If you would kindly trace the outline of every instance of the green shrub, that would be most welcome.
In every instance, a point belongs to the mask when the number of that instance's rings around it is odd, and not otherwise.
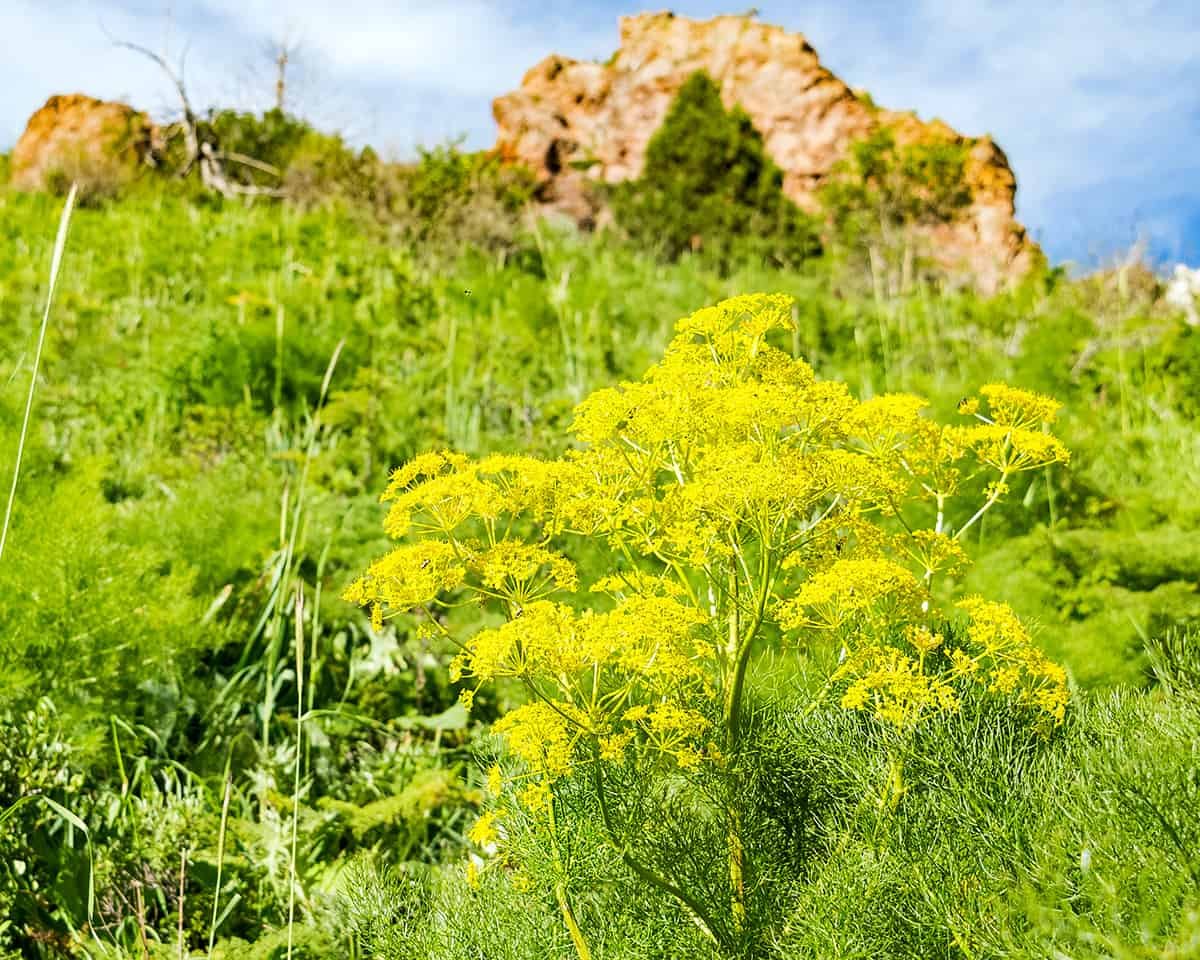
[[[676,260],[689,251],[698,251],[724,271],[740,260],[760,260],[777,266],[794,266],[820,252],[814,222],[787,199],[782,190],[783,173],[765,151],[762,137],[742,108],[725,109],[715,82],[704,72],[697,72],[683,85],[661,125],[648,144],[643,172],[637,180],[619,185],[612,190],[612,208],[616,222],[636,245],[653,251],[668,260]]]
[[[226,162],[226,170],[231,179],[243,183],[278,183],[279,176],[240,161],[236,157],[243,157],[274,168],[281,174],[286,171],[301,145],[314,131],[306,122],[276,109],[271,109],[260,115],[232,110],[213,111],[197,126],[200,140],[212,143],[224,154],[235,158]]]
[[[261,114],[231,110],[213,111],[197,125],[200,141],[211,145],[220,158],[225,176],[234,184],[277,191],[290,200],[309,206],[336,199],[363,202],[371,199],[381,174],[381,165],[373,149],[354,150],[337,134],[318,131],[305,121],[278,109],[270,109]],[[176,170],[184,159],[179,153],[180,142],[172,143],[173,160],[166,165]]]
[[[526,168],[502,162],[499,156],[490,152],[464,152],[454,143],[421,150],[416,164],[390,165],[383,174],[385,207],[377,209],[384,222],[406,243],[429,256],[457,255],[467,246],[488,250],[516,250],[526,209],[533,195],[534,180]]]
[[[1200,392],[1197,388],[1200,383],[1200,328],[1178,324],[1167,336],[1163,351],[1163,358],[1160,362],[1180,412],[1193,420],[1200,420]]]
[[[313,960],[321,960],[340,955],[336,950],[334,940],[326,931],[311,926],[297,925],[291,932],[290,938],[287,928],[272,931],[251,943],[235,938],[222,942],[212,954],[214,960]],[[176,956],[173,950],[164,949],[154,960],[168,960]]]
[[[899,145],[892,130],[882,126],[868,137],[854,144],[848,157],[836,165],[819,191],[819,201],[830,224],[832,244],[849,256],[854,267],[870,271],[878,283],[883,269],[890,274],[913,274],[915,256],[926,252],[915,229],[953,221],[972,200],[965,178],[967,147],[960,143],[940,141]],[[898,280],[889,277],[889,285],[894,288],[904,283],[907,277]]]
[[[58,157],[54,168],[47,171],[44,180],[44,186],[47,192],[58,197],[66,196],[72,185],[78,186],[77,203],[82,207],[98,207],[114,199],[131,187],[140,171],[131,165],[127,158],[111,152],[103,152],[88,148],[81,148],[72,152],[63,154]]]
[[[307,207],[334,200],[369,206],[376,204],[381,190],[382,166],[375,152],[369,147],[357,152],[349,148],[339,136],[309,131],[296,145],[283,172],[281,188],[290,201]]]
[[[949,222],[971,201],[971,194],[964,177],[967,154],[965,146],[950,142],[919,143],[899,146],[891,129],[882,126],[868,137],[855,143],[848,158],[836,166],[828,182],[820,191],[822,201],[840,234],[849,240],[862,239],[910,225]]]

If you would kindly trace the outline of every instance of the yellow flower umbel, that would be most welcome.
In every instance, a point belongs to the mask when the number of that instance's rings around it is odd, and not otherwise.
[[[665,355],[642,379],[595,392],[575,410],[573,449],[558,461],[498,455],[476,461],[448,452],[425,453],[394,472],[386,492],[388,533],[410,541],[375,564],[345,594],[350,601],[420,618],[460,648],[450,670],[469,702],[478,686],[503,681],[522,686],[527,700],[493,725],[508,753],[488,779],[495,805],[472,833],[477,844],[504,844],[504,821],[541,823],[558,851],[556,810],[565,784],[590,791],[613,850],[639,877],[677,900],[718,942],[733,943],[746,915],[745,859],[738,811],[725,810],[729,841],[729,908],[717,911],[640,860],[611,803],[614,784],[652,777],[734,776],[744,737],[744,690],[755,650],[779,634],[791,652],[826,644],[840,659],[826,686],[846,709],[868,711],[881,722],[908,731],[930,713],[957,710],[968,690],[1010,698],[1058,724],[1067,701],[1063,673],[1040,654],[1008,608],[967,600],[965,641],[952,640],[934,603],[936,577],[967,562],[958,540],[1005,492],[1016,474],[1067,460],[1067,452],[1048,430],[1058,406],[1050,399],[993,383],[981,389],[990,416],[972,399],[959,406],[975,426],[940,425],[926,416],[923,398],[891,394],[859,403],[842,383],[821,381],[808,364],[771,344],[792,328],[791,301],[785,296],[751,295],[726,300],[680,321]],[[461,636],[442,612],[471,599],[498,612],[503,622]],[[608,554],[598,581],[582,585],[567,548],[582,538]],[[987,485],[982,503],[958,505],[964,478],[982,475]],[[587,949],[561,885],[558,899],[581,956]]]

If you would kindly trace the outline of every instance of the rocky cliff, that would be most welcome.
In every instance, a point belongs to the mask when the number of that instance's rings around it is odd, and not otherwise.
[[[935,141],[958,143],[969,151],[965,175],[973,200],[956,221],[933,228],[930,239],[936,257],[946,266],[969,274],[982,289],[992,290],[1028,269],[1038,252],[1014,217],[1015,178],[1002,151],[989,137],[965,138],[940,121],[924,122],[912,114],[879,109],[827,70],[803,36],[745,17],[723,16],[703,22],[659,12],[620,19],[620,49],[605,63],[581,62],[553,54],[529,70],[518,90],[495,99],[492,109],[499,128],[497,148],[503,155],[526,164],[538,174],[543,202],[587,224],[600,212],[588,181],[617,182],[639,176],[648,142],[659,127],[676,93],[694,71],[705,70],[719,85],[726,105],[741,104],[763,136],[767,149],[785,173],[784,191],[802,208],[815,209],[815,191],[854,143],[884,125],[892,129],[898,144]]]
[[[31,117],[11,156],[11,183],[17,189],[40,190],[56,187],[55,178],[80,181],[85,190],[114,189],[136,177],[157,147],[158,131],[147,115],[121,103],[104,101],[80,94],[51,96]]]

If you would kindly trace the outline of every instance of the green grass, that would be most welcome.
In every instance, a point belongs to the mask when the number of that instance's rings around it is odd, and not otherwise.
[[[521,892],[500,876],[476,892],[463,883],[464,836],[481,802],[481,760],[493,747],[480,732],[507,701],[481,697],[470,719],[456,705],[442,646],[392,626],[377,634],[338,595],[349,578],[385,549],[378,498],[389,468],[427,447],[557,453],[574,405],[595,388],[638,375],[657,358],[677,317],[735,292],[782,291],[798,298],[794,350],[862,396],[903,389],[926,394],[941,413],[991,379],[1052,393],[1065,402],[1061,430],[1073,465],[1021,487],[970,536],[973,566],[953,588],[1007,601],[1039,627],[1039,642],[1068,668],[1077,693],[1066,727],[1047,742],[1029,742],[1010,719],[976,706],[926,734],[901,808],[889,819],[861,799],[879,784],[879,734],[832,711],[802,719],[794,701],[798,677],[782,673],[761,688],[763,769],[753,796],[773,914],[763,918],[758,955],[842,957],[1190,957],[1200,951],[1195,659],[1169,691],[1154,675],[1155,640],[1200,619],[1200,435],[1188,365],[1197,345],[1177,319],[1115,287],[1045,278],[994,299],[927,290],[879,305],[820,262],[801,272],[745,268],[723,277],[688,259],[670,267],[605,238],[579,238],[543,226],[507,255],[468,252],[441,267],[386,242],[349,214],[266,206],[212,208],[158,193],[76,212],[45,347],[12,523],[0,568],[0,811],[36,790],[88,824],[88,837],[44,804],[23,804],[0,827],[0,957],[176,955],[180,857],[184,857],[184,945],[202,957],[216,916],[215,956],[317,957],[568,957],[572,948],[547,891]],[[11,484],[60,201],[0,191],[0,488]],[[601,957],[705,956],[696,929],[604,858],[580,819],[578,908]],[[86,886],[93,854],[97,904],[89,917]],[[304,642],[303,682],[297,687],[296,640]],[[233,780],[227,819],[222,813],[227,769]],[[323,404],[321,382],[338,353]]]

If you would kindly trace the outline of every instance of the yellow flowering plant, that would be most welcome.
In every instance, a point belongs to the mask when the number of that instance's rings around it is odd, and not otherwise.
[[[404,542],[347,588],[345,599],[371,608],[373,619],[413,614],[458,647],[450,669],[469,707],[479,686],[507,679],[525,687],[526,700],[493,725],[507,751],[488,779],[495,802],[470,835],[480,850],[503,851],[506,815],[535,819],[554,835],[558,798],[567,785],[590,792],[610,846],[636,876],[677,900],[716,942],[734,944],[746,920],[747,868],[739,810],[727,809],[728,898],[717,907],[637,857],[609,801],[616,768],[687,779],[714,770],[734,776],[744,743],[746,682],[756,649],[775,641],[797,656],[817,643],[837,652],[838,662],[818,696],[906,731],[930,713],[956,710],[968,688],[1007,698],[1049,727],[1062,722],[1067,698],[1065,674],[1036,648],[1027,630],[1006,606],[974,597],[957,605],[966,627],[949,633],[932,594],[936,577],[967,562],[959,541],[1005,494],[1014,475],[1068,460],[1068,452],[1049,430],[1059,405],[1049,398],[995,383],[959,406],[966,423],[943,426],[925,415],[925,400],[904,394],[857,401],[843,383],[818,380],[809,364],[770,345],[772,335],[792,328],[791,300],[779,294],[736,297],[682,319],[664,356],[641,380],[597,391],[577,407],[572,431],[577,443],[559,460],[427,452],[395,471],[385,492],[387,533]],[[446,609],[474,599],[500,613],[500,622],[463,636],[447,625]],[[583,541],[604,552],[604,576],[584,586],[568,554]],[[555,888],[562,914],[581,958],[590,954],[562,881]],[[982,500],[962,505],[965,490],[976,489],[986,480]]]

